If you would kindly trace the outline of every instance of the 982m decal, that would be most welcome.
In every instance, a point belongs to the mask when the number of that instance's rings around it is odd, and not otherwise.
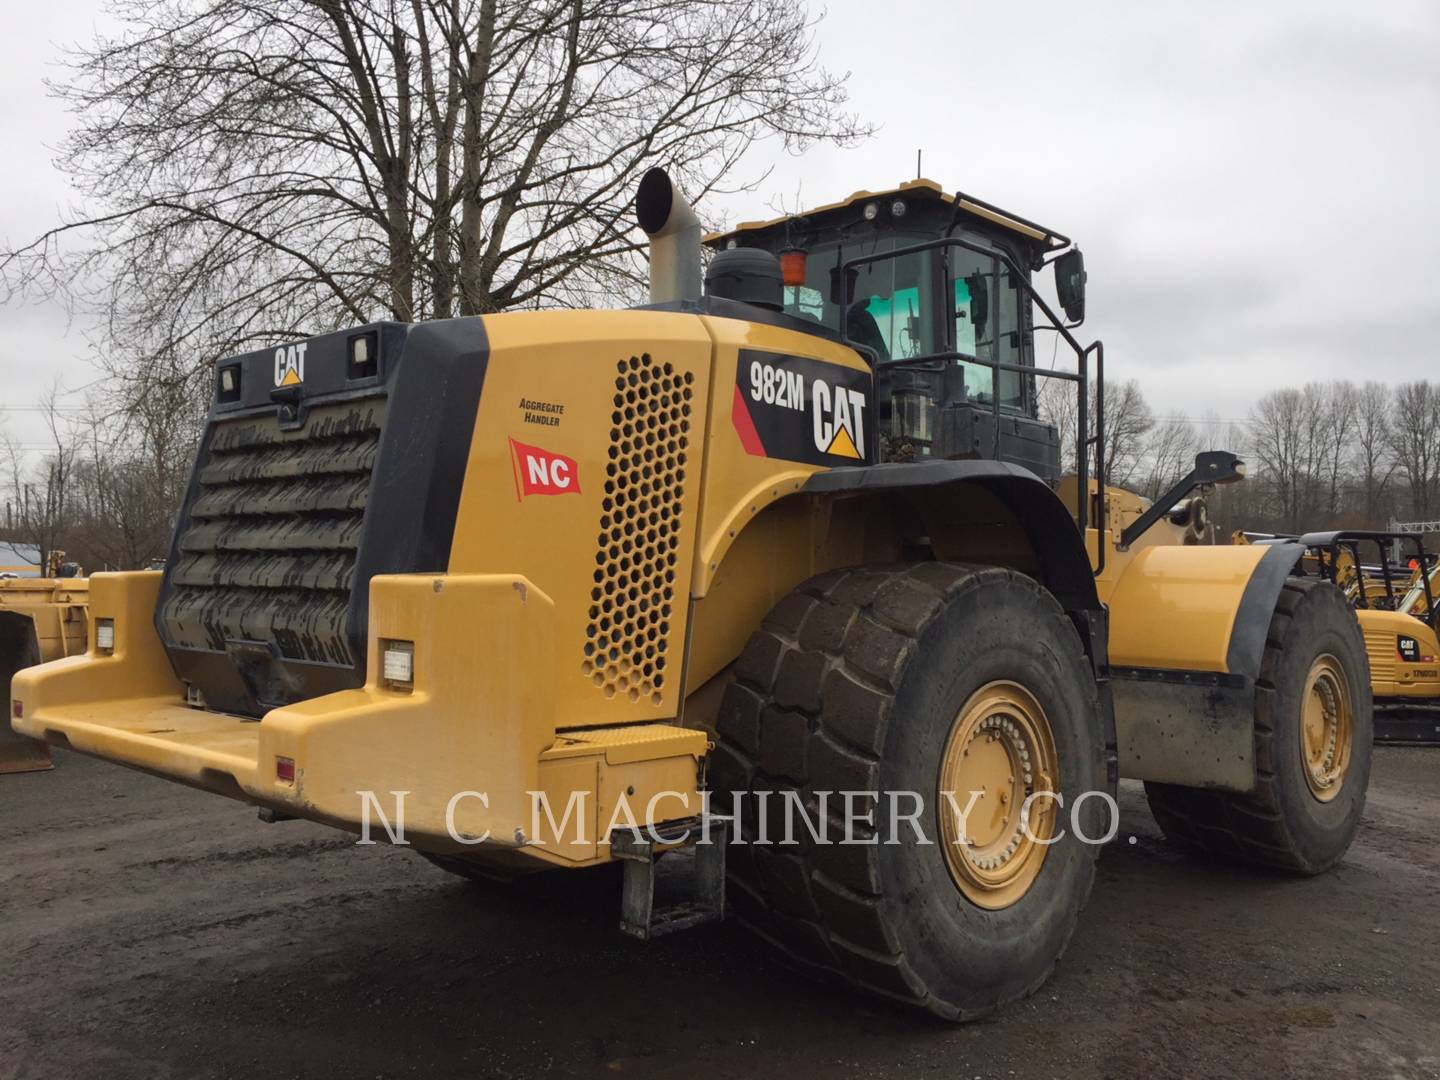
[[[868,372],[809,358],[754,350],[740,350],[732,408],[732,422],[748,454],[826,466],[864,463],[867,459],[867,438],[871,417],[871,379]]]

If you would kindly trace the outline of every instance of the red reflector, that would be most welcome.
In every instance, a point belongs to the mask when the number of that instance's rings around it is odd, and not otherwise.
[[[12,703],[12,712],[14,718],[23,718],[24,710],[22,701],[18,699],[14,699]]]
[[[276,776],[278,780],[288,783],[293,783],[295,779],[295,764],[294,760],[286,757],[276,757]]]
[[[779,259],[781,267],[783,284],[787,286],[799,286],[804,285],[806,277],[806,252],[799,250],[789,250],[781,253]]]

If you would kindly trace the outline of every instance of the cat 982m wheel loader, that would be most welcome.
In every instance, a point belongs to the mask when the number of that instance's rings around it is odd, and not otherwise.
[[[510,313],[417,325],[375,324],[236,357],[217,366],[213,404],[165,572],[95,575],[89,654],[23,672],[13,688],[16,730],[255,804],[270,818],[306,817],[359,831],[383,804],[416,850],[465,874],[624,862],[623,926],[640,937],[719,915],[725,903],[799,961],[854,985],[958,1019],[981,1015],[1036,988],[1058,960],[1087,896],[1117,777],[1143,778],[1166,834],[1199,847],[1299,873],[1318,873],[1341,859],[1355,831],[1368,782],[1371,711],[1364,647],[1343,597],[1331,584],[1291,579],[1297,550],[1197,546],[1205,485],[1238,479],[1244,468],[1231,454],[1201,454],[1193,474],[1155,506],[1103,484],[1103,418],[1084,408],[1103,377],[1101,347],[1075,341],[1086,279],[1079,252],[1057,232],[924,180],[715,236],[703,286],[699,220],[661,170],[641,181],[636,212],[652,243],[651,303],[639,309]],[[1080,406],[1076,477],[1060,484],[1058,437],[1035,410],[1039,378],[1068,380]],[[676,908],[654,903],[654,860],[665,851],[694,851],[693,896]],[[1037,370],[1034,338],[1057,333],[1076,354],[1075,371]],[[1029,279],[1053,262],[1067,324],[1037,297]]]

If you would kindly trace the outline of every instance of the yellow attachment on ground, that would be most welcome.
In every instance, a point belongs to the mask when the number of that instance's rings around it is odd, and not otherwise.
[[[86,606],[88,599],[88,581],[82,578],[0,578],[0,691],[6,712],[4,721],[0,721],[0,774],[49,770],[53,766],[48,745],[15,733],[10,725],[9,687],[13,674],[27,667],[83,652],[86,640]]]

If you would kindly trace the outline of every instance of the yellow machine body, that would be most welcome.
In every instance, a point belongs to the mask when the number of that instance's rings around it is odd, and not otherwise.
[[[34,578],[15,577],[0,579],[0,685],[8,691],[13,674],[33,665],[83,653],[86,646],[86,607],[88,600],[88,582],[82,578]],[[0,724],[0,774],[49,770],[53,765],[47,744],[15,733],[8,724]]]
[[[1044,578],[1044,537],[1062,535],[1070,517],[1042,484],[1002,465],[975,481],[934,488],[815,487],[820,477],[857,462],[847,439],[864,446],[864,406],[837,413],[838,394],[794,404],[816,448],[808,463],[755,452],[737,419],[736,402],[769,355],[817,363],[836,378],[869,376],[856,352],[815,335],[741,319],[651,310],[486,315],[487,364],[445,573],[378,575],[369,582],[365,683],[243,717],[188,699],[156,626],[161,572],[95,574],[89,618],[114,621],[114,649],[89,651],[21,673],[13,686],[15,731],[288,814],[372,832],[403,813],[405,839],[424,849],[511,864],[583,866],[612,858],[606,838],[617,826],[686,820],[699,814],[713,712],[729,668],[766,612],[800,582],[829,568],[898,560],[923,543],[939,558],[999,563]],[[1115,683],[1121,773],[1245,790],[1253,781],[1246,692],[1228,687],[1248,675],[1277,594],[1252,589],[1266,549],[1193,547],[1168,523],[1132,551],[1117,550],[1121,525],[1144,504],[1113,490],[1109,529],[1089,536],[1091,561],[1105,561],[1095,582],[1078,543],[1067,587],[1109,606],[1110,663],[1127,675]],[[414,677],[401,685],[386,677],[383,653],[391,641],[413,644]],[[1016,509],[1014,491],[1039,486],[1054,518],[1043,529]],[[920,466],[894,466],[897,485]]]
[[[488,839],[476,852],[499,862],[519,853],[549,863],[583,865],[610,857],[603,839],[615,823],[684,819],[700,813],[701,764],[710,745],[705,731],[682,726],[684,696],[730,664],[765,611],[799,581],[830,566],[852,564],[866,555],[863,532],[832,531],[812,505],[770,512],[819,468],[748,454],[729,421],[741,348],[806,356],[861,373],[860,357],[835,344],[779,328],[700,316],[644,312],[564,312],[485,317],[490,355],[446,574],[376,576],[370,583],[366,685],[275,708],[257,720],[190,705],[154,624],[161,572],[95,574],[91,618],[114,620],[115,646],[23,672],[13,686],[16,731],[291,814],[358,830],[382,808],[391,820],[401,790],[406,838],[438,852],[463,850],[451,836]],[[528,493],[517,446],[536,445],[574,462],[573,488],[560,495]],[[383,642],[414,642],[414,682],[400,689],[383,677]],[[625,419],[626,394],[641,388],[667,402],[642,425]],[[632,590],[663,598],[663,609],[640,630]],[[604,632],[617,645],[614,658],[594,649],[601,608],[596,595],[607,596]],[[624,516],[612,503],[621,487],[645,493]]]
[[[1356,612],[1365,640],[1370,665],[1373,693],[1377,699],[1440,699],[1440,643],[1433,629],[1423,621],[1405,613],[1376,609],[1361,609]]]

